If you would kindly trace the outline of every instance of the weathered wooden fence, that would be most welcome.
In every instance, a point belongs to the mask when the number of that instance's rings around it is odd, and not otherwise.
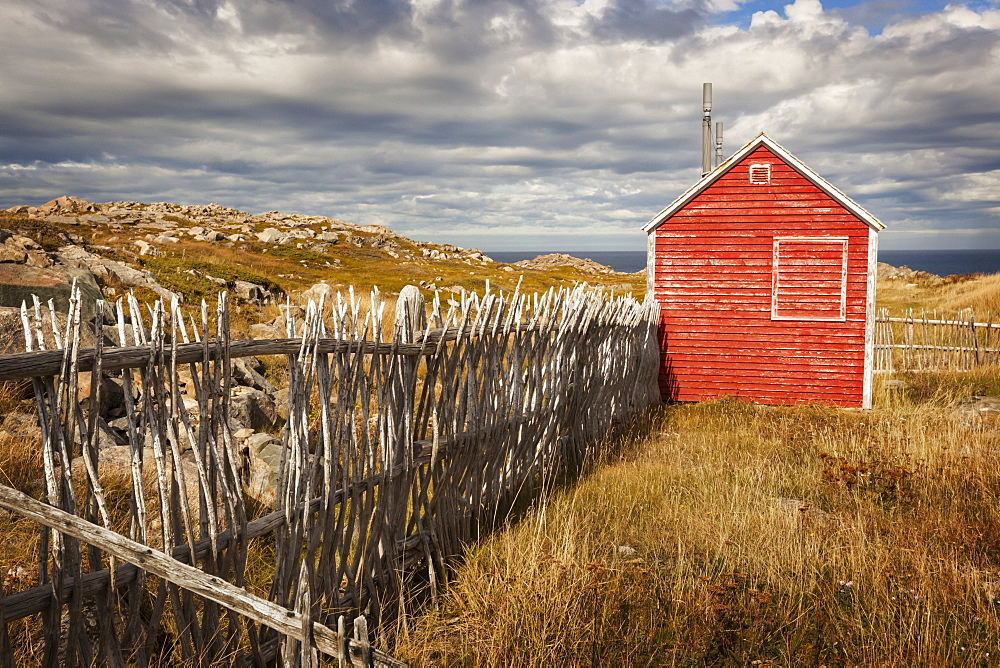
[[[977,366],[1000,363],[1000,323],[993,323],[991,317],[978,322],[974,313],[968,310],[956,314],[922,313],[918,315],[911,310],[899,317],[892,317],[887,309],[880,309],[875,320],[875,371],[911,370],[968,370]]]
[[[320,654],[392,666],[393,658],[369,647],[367,623],[384,638],[399,630],[418,601],[432,598],[465,546],[503,522],[518,499],[581,464],[596,441],[631,412],[656,398],[655,305],[578,288],[535,294],[466,294],[443,305],[436,298],[428,311],[415,287],[402,291],[389,337],[385,305],[376,290],[364,308],[352,291],[329,304],[307,304],[303,323],[287,318],[287,340],[230,341],[227,305],[222,297],[213,317],[203,304],[200,322],[186,324],[177,304],[116,304],[118,346],[103,348],[98,330],[94,349],[81,349],[79,300],[72,300],[69,327],[61,332],[45,324],[41,305],[22,313],[30,352],[0,357],[0,379],[32,378],[44,451],[44,498],[40,501],[0,485],[0,506],[40,523],[36,587],[0,596],[0,653],[9,665],[15,645],[7,626],[30,615],[41,615],[45,632],[37,641],[41,664],[153,664],[170,661],[259,665],[279,657],[288,665],[312,665]],[[233,356],[287,355],[289,397],[273,511],[253,519],[241,476],[246,463],[228,423]],[[121,375],[128,420],[129,462],[115,467],[101,456],[98,416],[103,375]],[[247,579],[263,558],[270,580],[266,593],[252,594]],[[107,475],[113,470],[129,482],[125,501],[109,501]],[[89,397],[80,396],[79,382],[89,375]],[[57,349],[39,350],[54,338]],[[354,639],[344,628],[354,619]]]

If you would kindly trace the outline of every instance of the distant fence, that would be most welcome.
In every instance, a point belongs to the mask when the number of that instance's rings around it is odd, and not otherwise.
[[[875,321],[875,371],[916,370],[969,370],[978,366],[1000,363],[1000,323],[993,323],[991,317],[978,322],[974,313],[968,310],[955,314],[924,313],[916,314],[911,310],[899,317],[891,317],[887,309],[880,309]]]
[[[279,658],[287,665],[314,665],[320,654],[339,657],[342,664],[399,665],[390,655],[371,649],[367,627],[390,636],[426,592],[433,597],[465,546],[504,521],[517,499],[581,464],[597,440],[636,409],[657,398],[656,306],[577,287],[539,294],[470,294],[431,306],[429,318],[419,290],[404,289],[391,324],[377,290],[365,304],[351,293],[332,304],[307,305],[303,323],[287,319],[288,340],[229,341],[229,314],[223,296],[212,318],[203,304],[200,323],[186,324],[177,305],[117,303],[117,340],[139,344],[105,348],[81,349],[80,298],[71,299],[70,327],[62,334],[44,323],[42,306],[21,310],[30,352],[0,357],[0,379],[32,378],[42,432],[45,489],[41,502],[0,484],[0,506],[40,524],[37,586],[0,596],[0,657],[10,657],[19,644],[35,642],[42,664],[155,664],[162,661],[258,665]],[[287,354],[288,404],[273,511],[253,520],[241,476],[246,463],[228,424],[233,356]],[[125,397],[131,460],[115,469],[98,448],[99,417],[89,408],[101,405],[101,374],[120,375]],[[255,540],[267,536],[273,566],[267,597],[251,594],[247,581]],[[44,636],[34,642],[9,631],[16,620],[40,614]],[[108,499],[107,474],[113,471],[128,481],[125,501]],[[79,396],[79,382],[89,375],[90,397]],[[55,335],[58,350],[38,350]]]

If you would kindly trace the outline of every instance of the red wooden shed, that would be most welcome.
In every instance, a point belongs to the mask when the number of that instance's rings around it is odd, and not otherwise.
[[[695,401],[728,395],[767,404],[821,403],[869,409],[871,402],[872,359],[877,233],[884,225],[763,133],[696,184],[644,226],[648,234],[648,287],[660,305],[661,392],[665,400]]]

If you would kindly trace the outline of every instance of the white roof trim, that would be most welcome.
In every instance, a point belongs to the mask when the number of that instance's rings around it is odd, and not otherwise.
[[[651,219],[642,229],[649,234],[661,224],[716,181],[751,152],[761,146],[765,146],[773,153],[792,167],[821,190],[875,230],[884,229],[885,225],[838,189],[820,176],[763,133],[753,140],[704,177],[668,206]]]

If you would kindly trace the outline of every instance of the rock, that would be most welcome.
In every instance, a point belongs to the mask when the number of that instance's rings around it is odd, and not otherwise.
[[[110,420],[123,417],[126,413],[125,395],[121,378],[111,378],[106,374],[102,374],[100,386],[100,403],[98,415],[103,419]],[[91,382],[91,376],[90,371],[78,374],[78,395],[81,399],[80,404],[85,410],[89,410],[90,406]]]
[[[492,258],[491,258],[484,253],[478,249],[472,248],[473,249],[468,249],[462,252],[462,255],[467,257],[470,259],[481,262],[493,262]]]
[[[251,282],[240,280],[233,280],[230,285],[233,294],[253,304],[264,304],[271,300],[271,293],[262,286]]]
[[[267,228],[263,231],[256,234],[257,238],[262,242],[267,243],[283,243],[282,239],[286,234],[274,228]]]
[[[175,297],[182,301],[182,297],[161,286],[151,272],[136,269],[122,263],[97,256],[78,246],[64,246],[57,251],[57,256],[61,262],[88,269],[95,277],[99,283],[104,284],[108,282],[118,283],[127,288],[134,287],[145,287],[150,289],[169,303]]]
[[[383,235],[395,238],[399,238],[399,235],[392,230],[381,225],[373,224],[369,225],[361,226],[357,228],[359,231]]]
[[[285,338],[285,332],[283,328],[279,328],[267,323],[257,323],[249,326],[249,336],[254,339],[260,340],[265,339],[270,339]]]
[[[956,401],[953,405],[953,412],[964,426],[971,428],[997,427],[1000,422],[1000,397],[974,395]]]
[[[289,391],[288,388],[283,388],[276,391],[273,396],[276,406],[276,410],[278,414],[282,419],[287,421],[289,413],[288,398]]]
[[[325,283],[319,283],[313,285],[302,293],[300,298],[303,303],[307,302],[311,300],[318,305],[322,297],[325,304],[329,305],[332,301],[336,292],[333,287]]]
[[[276,485],[280,467],[281,458],[284,447],[280,439],[268,433],[255,433],[246,440],[243,449],[243,455],[246,461],[246,468],[248,472],[248,479],[246,484],[248,493],[257,500],[266,504],[273,504]]]
[[[122,446],[127,446],[129,442],[128,440],[127,433],[113,428],[102,418],[98,417],[96,422],[98,433],[98,448],[103,451],[109,448],[114,448]]]
[[[274,501],[283,447],[281,443],[276,440],[266,440],[258,450],[248,447],[244,447],[244,456],[247,460],[248,478],[246,486],[247,493],[258,501],[267,505],[273,505]]]
[[[166,236],[161,234],[150,240],[155,243],[166,244],[178,243],[180,239],[170,236]]]
[[[42,205],[36,208],[36,213],[41,216],[46,216],[70,213],[95,212],[100,210],[100,205],[94,204],[78,198],[74,196],[61,196]]]
[[[916,283],[909,283],[910,281],[917,280],[929,281],[933,283],[937,283],[942,281],[941,277],[927,272],[911,269],[905,265],[898,268],[886,263],[878,262],[877,267],[876,275],[878,279],[897,280],[907,281],[911,286],[916,286]]]
[[[163,253],[160,249],[144,240],[136,240],[131,243],[138,247],[140,256],[158,257],[163,255]]]
[[[244,357],[242,358],[233,358],[231,362],[232,370],[234,379],[241,385],[252,387],[274,395],[277,390],[262,374],[264,370],[264,366],[257,357]]]
[[[275,428],[281,420],[274,399],[268,394],[258,389],[242,386],[232,388],[229,416],[229,426],[232,431],[249,428],[259,431]]]
[[[38,423],[38,418],[36,413],[9,413],[0,418],[0,427],[4,431],[18,436],[39,435],[40,437],[41,432]],[[27,392],[31,393],[30,388]]]
[[[276,443],[280,445],[281,441],[279,438],[271,434],[264,432],[258,432],[254,433],[246,439],[246,445],[251,451],[251,452],[256,454],[263,450],[265,446]]]
[[[3,245],[0,245],[0,262],[25,263],[28,258],[28,253],[26,249],[13,243],[13,237],[9,237]]]
[[[20,308],[8,307],[0,307],[0,353],[16,353],[25,352],[26,348]],[[46,349],[52,349],[56,348],[54,337],[52,333],[51,319],[47,307],[43,307],[42,330]],[[92,330],[85,328],[81,335],[81,345],[86,347],[92,345],[93,341]],[[65,313],[56,313],[56,328],[61,332],[65,331],[67,317]],[[34,309],[29,307],[29,316],[34,327]]]
[[[32,295],[37,295],[44,305],[52,298],[57,310],[64,313],[68,310],[69,299],[74,279],[81,291],[81,310],[83,321],[89,321],[95,316],[95,301],[104,298],[95,276],[88,268],[64,263],[47,262],[52,266],[42,266],[26,261],[25,263],[7,262],[0,263],[0,306],[19,308],[22,303],[33,304]],[[23,243],[19,246],[24,250],[28,260],[36,251],[28,249]],[[5,247],[15,248],[18,246],[9,246],[5,241]],[[48,258],[43,252],[37,251],[42,256]]]
[[[590,274],[603,274],[616,273],[612,267],[600,264],[588,258],[577,258],[568,254],[554,253],[538,256],[531,260],[525,260],[514,263],[516,266],[531,269],[549,269],[560,266],[569,266]]]

